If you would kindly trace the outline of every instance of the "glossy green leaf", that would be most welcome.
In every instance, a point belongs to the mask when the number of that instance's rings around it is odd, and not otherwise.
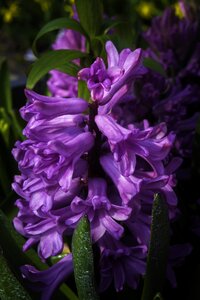
[[[166,73],[163,67],[160,63],[156,61],[151,58],[144,58],[144,66],[160,74],[165,77],[166,77]]]
[[[99,299],[98,295],[97,295],[95,287],[94,272],[94,267],[92,247],[90,233],[90,226],[87,217],[83,217],[79,223],[74,233],[72,241],[72,248],[74,268],[75,279],[78,292],[79,299],[84,300],[95,300]]]
[[[0,299],[3,300],[14,300],[12,299],[21,300],[31,300],[31,298],[21,284],[16,278],[10,269],[6,260],[3,255],[3,254],[0,248],[1,253],[0,254]]]
[[[9,72],[7,62],[5,58],[1,57],[0,58],[0,106],[2,107],[8,112],[12,110],[12,105],[11,88],[10,83]]]
[[[100,0],[75,0],[75,2],[77,10],[81,25],[89,36],[89,37],[93,37],[99,34],[100,32],[102,21],[102,4]]]
[[[46,34],[55,30],[66,28],[64,29],[71,29],[79,32],[83,35],[87,35],[86,34],[79,22],[75,21],[77,20],[66,18],[58,18],[46,24],[45,25],[38,33],[33,43],[32,48],[35,55],[37,56],[37,44],[38,40]]]
[[[35,265],[38,269],[43,269],[41,270],[48,268],[46,267],[48,266],[41,262],[35,251],[31,249],[29,250],[25,253],[22,252],[22,247],[25,242],[25,239],[18,234],[13,227],[12,223],[10,221],[0,209],[0,244],[7,257],[12,264],[13,266],[18,267],[24,264],[31,264]]]
[[[146,275],[145,275],[143,291],[142,296],[142,300],[152,300],[157,293],[161,292],[164,283],[166,272],[166,268],[168,255],[170,230],[169,226],[168,211],[167,206],[163,197],[157,194],[154,200],[152,214],[151,237],[148,256],[147,261]]]
[[[61,71],[66,73],[67,68],[71,65],[71,61],[75,59],[87,56],[87,54],[79,51],[71,50],[57,50],[55,51],[50,51],[41,56],[33,65],[27,79],[27,88],[32,89],[39,80],[51,70],[53,69],[57,69]]]
[[[66,64],[66,66],[59,68],[59,67],[56,69],[62,72],[66,73],[71,76],[76,77],[77,77],[77,74],[81,68],[76,64],[72,62],[70,62]]]
[[[90,92],[87,87],[87,83],[85,81],[79,80],[78,83],[78,97],[85,99],[87,101],[91,100],[90,99]]]

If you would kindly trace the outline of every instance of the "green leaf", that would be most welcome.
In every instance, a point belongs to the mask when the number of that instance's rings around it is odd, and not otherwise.
[[[93,51],[94,56],[96,57],[100,57],[104,59],[104,61],[106,61],[107,55],[106,51],[105,50],[105,45],[108,40],[110,40],[110,37],[108,35],[104,34],[100,36],[97,36],[91,39],[91,47]]]
[[[37,56],[37,43],[40,38],[46,34],[55,30],[62,29],[62,28],[71,29],[79,32],[84,35],[86,35],[86,34],[79,22],[73,19],[63,18],[58,18],[46,24],[45,25],[38,33],[33,43],[32,48],[35,55]]]
[[[78,295],[81,300],[95,300],[99,299],[95,289],[94,270],[93,256],[91,240],[90,233],[90,225],[87,217],[83,217],[79,223],[74,233],[72,240],[72,248],[74,268],[75,279],[78,292]]]
[[[154,296],[153,300],[163,300],[163,298],[161,294],[159,293],[157,293],[155,297]]]
[[[144,66],[156,72],[165,77],[166,77],[166,73],[163,67],[160,63],[156,61],[151,58],[144,58],[143,65],[144,63]]]
[[[11,119],[12,123],[11,121],[11,126],[14,133],[15,139],[16,141],[17,139],[24,140],[25,138],[23,134],[22,135],[22,130],[23,130],[18,121],[16,114],[16,112],[12,110],[12,111],[9,112]]]
[[[99,34],[100,32],[102,21],[102,5],[100,0],[75,0],[75,3],[80,21],[81,24],[85,31],[86,31],[90,38],[95,36]]]
[[[0,58],[0,106],[1,106],[0,110],[0,114],[3,115],[4,123],[5,124],[10,125],[8,126],[13,128],[12,129],[15,139],[19,139],[17,138],[23,139],[22,130],[22,129],[19,124],[14,111],[13,112],[12,103],[11,88],[10,83],[10,79],[8,67],[7,62],[5,58]],[[7,134],[6,140],[8,147],[9,135],[9,134]],[[5,140],[5,135],[4,138]]]
[[[7,112],[6,112],[5,108],[1,107],[0,108],[0,133],[2,136],[4,141],[7,148],[9,148],[9,144],[10,138],[9,134],[11,123],[11,121],[9,117]]]
[[[22,247],[25,242],[25,239],[16,232],[12,225],[12,224],[1,210],[0,211],[0,244],[6,256],[12,264],[14,266],[17,268],[22,265],[25,264],[31,264],[35,265],[38,269],[42,269],[43,270],[47,268],[47,265],[43,264],[37,255],[35,251],[31,249],[29,250],[25,253],[22,252]]]
[[[3,256],[1,252],[0,254],[0,296],[1,300],[14,300],[12,299],[21,300],[31,300],[31,298],[23,287],[11,271],[8,265],[6,260]]]
[[[79,51],[71,50],[58,50],[54,51],[50,51],[41,56],[33,65],[33,66],[28,76],[27,81],[27,88],[32,89],[39,80],[52,69],[57,69],[63,72],[65,72],[67,67],[69,67],[69,62],[71,66],[71,60],[84,57],[88,55],[87,54]]]
[[[169,238],[170,232],[167,206],[163,197],[157,194],[154,200],[152,214],[151,237],[148,256],[147,261],[147,265],[142,296],[142,300],[152,300],[156,294],[162,291],[163,284],[165,279],[168,254],[169,246]]]
[[[78,298],[74,292],[65,284],[62,284],[60,287],[60,291],[68,298],[66,299],[73,300],[78,300]]]
[[[72,62],[68,62],[70,63],[66,64],[66,66],[59,68],[57,68],[57,70],[67,74],[74,77],[77,77],[77,73],[80,71],[81,67],[76,64]]]
[[[120,26],[118,25],[123,25],[127,23],[127,21],[122,20],[118,20],[116,21],[108,19],[109,20],[104,20],[103,28],[105,28],[104,30],[104,34],[109,34],[109,31],[116,27]]]
[[[7,113],[8,112],[12,110],[12,103],[11,90],[9,72],[7,62],[5,58],[1,57],[0,58],[0,106],[4,107]]]
[[[44,270],[48,268],[48,265],[41,262],[36,252],[32,249],[29,250],[24,253],[22,251],[22,247],[25,242],[25,239],[20,235],[16,232],[11,223],[5,215],[1,209],[0,212],[0,244],[5,253],[7,258],[12,265],[17,270],[19,275],[19,268],[21,265],[28,264],[33,265],[40,270]],[[78,300],[77,296],[75,294],[66,284],[62,284],[60,288],[60,291],[70,300]]]
[[[87,83],[85,81],[79,80],[78,83],[78,97],[85,99],[87,101],[91,100],[90,99],[90,92],[87,87]]]

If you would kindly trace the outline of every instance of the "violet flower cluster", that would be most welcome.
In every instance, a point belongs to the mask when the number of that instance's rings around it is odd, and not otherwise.
[[[183,10],[184,16],[182,19],[175,15],[175,11],[171,7],[165,10],[162,16],[155,17],[152,22],[152,26],[143,35],[149,47],[145,52],[145,57],[149,57],[155,60],[162,65],[166,73],[165,77],[156,72],[149,69],[140,79],[135,81],[133,85],[133,89],[129,94],[124,103],[120,104],[116,113],[123,115],[128,113],[128,122],[140,122],[146,117],[152,124],[156,124],[160,121],[166,122],[168,129],[176,132],[175,152],[180,156],[190,158],[192,154],[192,148],[196,124],[200,116],[199,112],[200,110],[199,102],[200,92],[199,84],[200,60],[199,49],[200,45],[199,34],[199,23],[192,14],[189,7],[185,5]]]
[[[28,102],[20,111],[22,117],[27,123],[23,133],[26,137],[25,141],[16,143],[13,154],[18,163],[21,174],[15,177],[13,188],[20,197],[16,202],[19,211],[14,223],[15,229],[27,239],[23,249],[25,251],[37,244],[38,254],[43,261],[64,251],[65,237],[71,236],[79,221],[83,216],[87,215],[90,223],[92,241],[99,250],[100,259],[98,263],[100,275],[99,289],[102,293],[113,283],[117,291],[121,291],[126,284],[135,289],[139,283],[140,277],[145,274],[147,252],[150,238],[151,211],[155,193],[162,194],[168,206],[170,220],[174,220],[178,215],[177,199],[174,189],[176,184],[175,173],[181,163],[181,158],[169,156],[171,150],[177,143],[171,118],[175,118],[180,106],[181,110],[177,136],[183,127],[194,120],[187,119],[184,105],[194,92],[189,85],[182,91],[178,77],[174,92],[172,88],[167,96],[159,106],[162,91],[168,89],[168,80],[144,68],[142,63],[144,54],[141,49],[132,50],[124,49],[119,53],[111,41],[108,41],[105,46],[107,54],[107,66],[102,58],[98,57],[91,66],[80,71],[77,79],[53,70],[48,84],[52,97],[43,96],[29,90],[25,91]],[[39,271],[32,266],[22,266],[23,276],[34,283],[34,288],[42,293],[42,299],[50,299],[55,289],[73,273],[73,258],[71,252],[47,270]],[[59,49],[63,48],[84,49],[84,38],[68,29],[60,34],[54,48]],[[172,267],[177,264],[173,258],[179,256],[179,260],[191,251],[190,245],[185,245],[185,249],[178,254],[175,246],[171,251],[166,275],[175,287],[176,281]],[[78,79],[86,81],[91,97],[89,102],[77,96]],[[149,122],[146,118],[152,106],[155,112]],[[136,87],[140,84],[144,85],[137,95]],[[165,123],[157,120],[165,120],[172,132],[168,131]],[[182,143],[178,150],[183,150]]]

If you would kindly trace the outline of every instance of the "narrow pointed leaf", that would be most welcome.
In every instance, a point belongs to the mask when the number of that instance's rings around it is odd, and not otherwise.
[[[153,300],[164,300],[161,294],[159,293],[157,293],[155,297],[154,296]]]
[[[0,105],[2,108],[3,106],[7,113],[8,112],[12,110],[12,103],[11,90],[9,74],[7,62],[5,58],[1,57],[0,58]]]
[[[85,81],[79,80],[78,83],[78,97],[82,98],[87,101],[91,100],[90,99],[90,93],[87,87],[87,83]]]
[[[15,139],[23,139],[22,130],[17,119],[12,107],[12,98],[11,93],[10,76],[9,71],[6,59],[2,58],[0,58],[0,115],[2,115],[8,125],[9,124],[12,128],[12,129]],[[7,138],[9,139],[9,135]]]
[[[156,72],[165,77],[166,77],[166,73],[163,67],[160,63],[156,61],[151,58],[144,58],[144,66]]]
[[[14,300],[12,299],[21,300],[31,300],[31,298],[21,284],[16,278],[10,269],[7,262],[2,253],[0,253],[0,299],[3,300]]]
[[[13,227],[11,222],[10,221],[0,209],[0,245],[5,253],[6,256],[12,264],[13,266],[18,267],[24,264],[34,264],[37,268],[42,269],[46,269],[47,265],[43,264],[39,258],[38,257],[35,251],[31,249],[29,250],[25,253],[22,252],[22,247],[25,241],[25,239],[17,233]]]
[[[11,123],[11,121],[5,108],[4,107],[0,107],[0,133],[2,136],[4,141],[7,148],[9,149],[9,140],[10,136],[9,135]]]
[[[78,292],[79,299],[84,300],[95,300],[99,299],[95,289],[94,270],[93,256],[91,240],[90,233],[90,226],[87,217],[83,217],[79,223],[74,233],[72,241],[72,248],[74,268],[75,279]]]
[[[93,37],[99,34],[100,32],[102,21],[102,4],[100,0],[76,0],[75,2],[80,22],[82,26],[86,32],[90,37]]]
[[[164,283],[166,272],[166,268],[168,255],[169,245],[169,229],[168,210],[165,201],[163,197],[157,194],[154,200],[152,214],[151,237],[148,256],[147,261],[147,266],[142,296],[142,300],[152,300],[156,294],[161,292]]]
[[[46,24],[45,25],[38,33],[33,43],[32,48],[35,55],[37,56],[37,44],[38,40],[46,34],[55,30],[66,28],[64,29],[71,29],[79,32],[83,35],[87,35],[86,34],[79,22],[75,21],[77,20],[66,18],[58,18]]]
[[[25,138],[23,134],[22,135],[22,130],[23,130],[17,118],[16,112],[13,109],[11,112],[10,110],[10,114],[9,112],[11,119],[11,125],[15,138],[15,140],[20,139],[20,140],[24,140]]]
[[[57,70],[68,74],[69,75],[75,77],[77,77],[77,73],[79,72],[81,68],[76,64],[72,62],[70,62],[66,64],[66,66],[59,68],[57,68]]]
[[[73,300],[79,300],[75,293],[65,284],[62,284],[60,287],[60,291],[68,298],[66,299]]]
[[[80,58],[87,56],[87,54],[79,51],[71,50],[58,50],[54,51],[50,51],[41,56],[33,65],[31,70],[28,76],[27,83],[27,88],[32,89],[39,80],[51,70],[56,69],[66,73],[67,67],[69,67],[69,62],[71,66],[71,61],[75,59]]]
[[[48,265],[41,262],[36,252],[32,249],[29,250],[24,253],[22,251],[22,247],[25,241],[25,239],[20,235],[16,232],[11,223],[2,211],[1,209],[0,212],[0,245],[4,251],[7,259],[9,259],[9,261],[12,265],[14,267],[18,270],[18,274],[20,273],[19,268],[22,265],[26,264],[33,265],[40,270],[44,270],[48,268]],[[62,284],[60,288],[60,291],[70,300],[78,300],[77,296],[75,294],[66,284]]]

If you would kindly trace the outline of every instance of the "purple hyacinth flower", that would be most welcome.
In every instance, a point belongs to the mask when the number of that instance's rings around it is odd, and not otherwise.
[[[175,10],[171,8],[167,8],[164,12],[162,16],[155,17],[152,22],[152,25],[144,35],[146,40],[154,51],[159,54],[159,59],[164,65],[166,69],[171,68],[175,71],[179,71],[180,68],[185,62],[188,58],[188,53],[190,53],[190,45],[194,43],[198,38],[198,29],[197,22],[192,21],[185,17],[181,19],[175,15]]]
[[[15,203],[19,209],[18,216],[14,218],[13,223],[17,231],[19,232],[28,239],[24,245],[22,250],[27,251],[33,244],[38,244],[38,253],[41,259],[44,260],[52,256],[58,255],[62,252],[64,244],[63,245],[63,240],[62,236],[65,230],[66,230],[66,226],[59,220],[61,216],[55,215],[56,212],[48,213],[40,213],[40,216],[34,214],[26,201],[19,200]]]
[[[166,130],[165,126],[161,123],[160,126],[150,127],[145,130],[141,130],[133,126],[133,125],[127,129],[117,124],[115,120],[111,117],[106,115],[97,115],[95,119],[96,123],[100,130],[108,139],[109,144],[114,157],[115,161],[119,163],[119,167],[120,171],[124,176],[128,176],[132,175],[135,169],[136,161],[136,155],[140,156],[148,161],[148,157],[150,156],[151,162],[156,161],[160,161],[164,159],[167,155],[171,149],[175,136],[172,134],[165,136]]]
[[[24,142],[16,144],[17,148],[13,150],[13,154],[16,160],[19,161],[19,167],[22,172],[27,175],[32,172],[36,177],[39,176],[43,178],[49,184],[55,184],[55,182],[58,182],[61,188],[66,192],[70,187],[71,181],[73,177],[75,170],[76,165],[80,162],[81,156],[86,152],[90,150],[94,143],[94,139],[93,135],[89,132],[85,132],[78,134],[74,137],[69,138],[66,134],[66,140],[52,140],[47,143],[35,143],[28,140]]]
[[[38,271],[35,267],[28,265],[21,267],[21,270],[24,278],[28,280],[33,283],[32,288],[35,291],[40,292],[42,293],[41,300],[48,300],[52,299],[52,295],[54,292],[59,286],[62,283],[72,274],[73,270],[72,254],[68,254],[62,259],[57,263],[52,266],[48,269],[43,271]]]
[[[126,226],[128,227],[133,239],[134,240],[140,245],[144,245],[149,246],[150,237],[151,233],[151,213],[146,205],[140,199],[136,197],[132,202],[131,205],[132,209],[132,213],[127,221],[125,221]]]
[[[147,253],[147,246],[136,246],[128,247],[124,245],[120,242],[114,242],[110,239],[105,247],[101,246],[100,272],[101,279],[100,284],[100,292],[105,291],[110,285],[114,280],[114,285],[117,292],[121,291],[126,283],[131,288],[135,289],[137,288],[139,281],[141,275],[144,275],[146,265],[144,261],[146,257]]]
[[[115,221],[122,221],[127,220],[132,210],[126,206],[119,206],[111,203],[107,196],[106,192],[107,188],[106,181],[100,178],[96,178],[92,179],[89,179],[88,186],[88,195],[85,201],[79,197],[75,197],[70,206],[70,213],[66,221],[65,220],[66,225],[75,226],[82,216],[87,215],[90,222],[92,238],[94,243],[98,240],[107,232],[111,235],[116,239],[120,239],[124,231],[123,227]]]
[[[144,70],[141,66],[141,61],[142,53],[141,49],[136,49],[134,52],[129,49],[124,49],[119,55],[117,50],[111,41],[106,42],[106,48],[108,60],[108,66],[107,70],[104,63],[101,58],[97,58],[90,68],[85,68],[78,72],[79,79],[87,81],[88,88],[91,92],[92,99],[98,101],[99,105],[103,105],[110,101],[114,96],[114,103],[121,98],[123,93],[127,92],[126,88],[121,94],[120,92],[116,99],[117,92],[122,90],[123,86],[125,86],[136,77],[144,72]]]
[[[56,83],[52,87],[53,97],[43,96],[29,90],[25,90],[28,102],[21,110],[21,115],[28,123],[23,132],[28,140],[21,142],[17,142],[13,154],[18,163],[21,175],[16,177],[13,187],[20,197],[16,203],[19,210],[18,214],[14,221],[14,226],[27,240],[23,248],[24,252],[33,245],[38,246],[38,252],[41,259],[45,260],[62,252],[66,235],[71,236],[81,218],[87,214],[90,223],[92,240],[100,250],[101,288],[106,289],[113,280],[117,291],[121,291],[126,283],[133,288],[137,288],[140,277],[145,271],[145,260],[149,243],[151,214],[154,194],[158,192],[163,194],[169,207],[170,220],[175,217],[177,208],[177,199],[173,189],[175,183],[174,172],[177,166],[177,161],[173,161],[167,166],[168,156],[175,138],[173,133],[168,134],[164,123],[150,127],[146,120],[140,123],[130,122],[124,116],[118,117],[114,110],[123,107],[131,98],[131,89],[136,79],[144,73],[144,69],[141,65],[142,55],[141,49],[134,50],[124,49],[119,54],[112,42],[106,42],[107,66],[101,58],[97,58],[91,66],[80,71],[79,75],[80,79],[85,80],[95,103],[89,103],[82,99],[76,97],[77,79],[74,88],[73,81],[65,93],[64,86]],[[72,272],[72,259],[70,255],[47,271],[39,272],[31,266],[24,267],[23,272],[26,278],[32,280],[43,293],[42,299],[50,299],[54,289]],[[77,41],[72,33],[72,43]]]
[[[21,115],[24,120],[29,121],[32,116],[34,116],[38,119],[40,119],[52,117],[67,114],[78,114],[84,112],[88,107],[88,103],[84,100],[80,98],[70,98],[66,100],[65,98],[53,97],[43,96],[29,90],[25,90],[25,94],[28,100],[27,104],[22,108],[20,110]]]
[[[53,97],[62,97],[67,98],[76,97],[78,93],[78,81],[76,77],[69,76],[69,75],[56,70],[53,70],[48,73],[51,75],[51,76],[47,82],[47,85],[50,92]]]
[[[121,197],[125,206],[138,192],[139,194],[141,182],[142,180],[133,176],[132,175],[127,177],[123,176],[119,170],[117,163],[113,159],[112,155],[105,155],[100,158],[100,162],[104,170],[110,177],[118,190]]]
[[[15,176],[15,180],[12,187],[17,194],[22,198],[28,201],[30,209],[34,214],[38,216],[48,213],[52,209],[56,209],[60,207],[64,204],[65,205],[69,203],[75,196],[80,190],[81,186],[80,181],[80,177],[75,177],[77,178],[72,179],[69,190],[65,193],[59,186],[57,181],[52,184],[49,184],[42,179],[38,176],[34,177],[32,173],[30,178],[24,175],[19,176]]]
[[[74,137],[80,133],[84,132],[84,128],[86,123],[87,117],[83,115],[79,114],[71,115],[64,115],[66,114],[58,116],[52,118],[44,119],[38,119],[34,117],[31,118],[23,131],[23,134],[28,138],[32,140],[47,142],[51,140],[56,138],[62,140],[64,137],[66,141],[67,136],[70,138]]]

